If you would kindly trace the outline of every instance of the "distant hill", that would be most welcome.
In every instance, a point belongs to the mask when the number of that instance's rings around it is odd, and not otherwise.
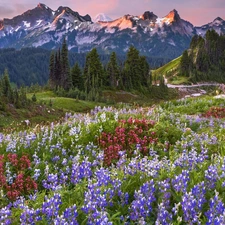
[[[24,85],[29,86],[37,83],[42,85],[46,84],[49,76],[49,66],[50,50],[43,49],[39,48],[24,48],[20,50],[15,49],[11,48],[9,49],[0,49],[0,75],[3,74],[4,70],[8,69],[11,82],[15,83],[19,86]],[[72,67],[77,61],[81,68],[83,68],[85,63],[86,55],[85,53],[78,53],[70,52],[69,55],[70,66]],[[168,59],[163,58],[151,57],[147,57],[147,60],[151,68],[155,68],[163,65],[168,62]],[[108,63],[110,56],[108,55],[100,55],[101,62],[105,65]],[[125,60],[126,55],[118,55],[118,60],[122,65]]]
[[[195,35],[192,39],[189,49],[184,51],[182,55],[176,59],[161,67],[154,71],[153,72],[155,78],[162,76],[166,77],[170,82],[189,82],[193,83],[203,81],[208,81],[225,82],[225,36],[217,33],[214,29],[207,31],[204,38],[201,36]]]

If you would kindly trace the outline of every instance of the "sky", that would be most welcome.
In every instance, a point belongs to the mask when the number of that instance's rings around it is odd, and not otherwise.
[[[159,17],[163,17],[167,15],[171,10],[176,9],[182,19],[187,20],[196,26],[200,26],[208,23],[213,21],[218,16],[225,19],[225,0],[62,0],[42,0],[41,2],[49,7],[53,10],[55,10],[60,6],[68,6],[73,10],[79,12],[80,15],[84,15],[89,14],[93,18],[99,13],[104,13],[113,19],[118,18],[126,14],[136,15],[140,15],[147,11],[151,11]],[[40,0],[0,0],[0,19],[7,18],[11,18],[15,16],[19,15],[28,10],[36,7]]]

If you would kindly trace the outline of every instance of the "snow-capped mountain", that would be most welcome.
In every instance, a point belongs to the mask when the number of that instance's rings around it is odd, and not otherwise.
[[[123,55],[128,49],[132,45],[138,49],[140,53],[151,56],[160,57],[174,58],[180,55],[184,49],[188,48],[193,35],[198,34],[204,35],[207,29],[213,28],[220,32],[224,32],[225,26],[225,21],[220,18],[215,19],[213,22],[201,27],[195,27],[190,23],[182,19],[176,10],[173,10],[164,17],[160,18],[152,12],[147,11],[142,14],[137,16],[133,15],[125,15],[115,20],[112,20],[103,14],[99,14],[97,18],[97,22],[93,22],[89,15],[82,16],[77,12],[67,7],[61,7],[54,11],[44,4],[38,4],[35,8],[28,11],[11,19],[6,19],[0,20],[0,48],[12,47],[16,48],[29,47],[40,47],[50,49],[55,49],[60,46],[64,37],[67,38],[69,49],[75,52],[87,52],[95,46],[100,53],[109,53],[113,51]]]
[[[109,21],[113,21],[112,20],[110,17],[103,13],[98,13],[100,14],[97,14],[93,20],[93,22],[105,21],[105,22]]]
[[[204,36],[207,31],[207,30],[212,29],[214,29],[217,33],[221,34],[225,34],[225,20],[221,19],[223,18],[218,17],[212,22],[207,24],[200,27],[196,27],[197,34],[200,35]]]

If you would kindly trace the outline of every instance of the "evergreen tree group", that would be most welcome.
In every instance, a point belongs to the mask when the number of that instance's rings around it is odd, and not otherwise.
[[[101,63],[100,57],[96,48],[92,49],[86,56],[85,64],[82,70],[77,62],[73,65],[71,69],[69,68],[68,57],[68,51],[65,39],[62,46],[62,49],[52,53],[50,57],[49,70],[49,86],[56,91],[59,87],[71,94],[73,89],[77,93],[77,97],[83,95],[85,100],[98,101],[103,90],[108,89],[114,89],[131,91],[136,90],[142,92],[150,89],[152,80],[151,79],[150,68],[145,56],[140,56],[139,51],[132,46],[129,48],[125,62],[123,63],[119,61],[115,52],[112,53],[108,62],[105,66]]]
[[[8,72],[7,68],[4,72],[4,73],[0,78],[0,110],[5,110],[5,105],[7,104],[11,104],[15,105],[16,108],[23,108],[27,106],[28,102],[26,95],[26,91],[25,87],[21,87],[20,89],[15,88],[13,89],[11,85]]]
[[[59,48],[57,53],[52,52],[50,57],[49,70],[49,84],[52,89],[62,88],[68,91],[69,89],[73,87],[71,75],[70,70],[68,55],[68,49],[67,44],[65,38],[62,45],[62,49]]]
[[[181,75],[189,77],[191,81],[195,82],[200,81],[210,81],[225,82],[225,35],[219,35],[216,31],[212,29],[207,31],[204,38],[200,36],[195,35],[192,39],[189,50],[184,51],[181,58],[180,67],[179,71]]]

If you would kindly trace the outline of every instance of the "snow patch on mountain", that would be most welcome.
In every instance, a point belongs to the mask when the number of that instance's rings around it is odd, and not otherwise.
[[[173,40],[169,40],[168,44],[169,43],[171,45],[176,46],[175,42]]]
[[[30,28],[31,24],[30,22],[24,21],[23,22],[25,27]]]
[[[77,36],[76,39],[75,39],[78,45],[88,44],[93,43],[96,39],[98,37],[94,36],[88,36],[80,35],[82,36]]]
[[[21,27],[22,26],[18,26],[15,30],[16,33]]]
[[[103,13],[98,13],[100,14],[97,14],[93,20],[93,22],[104,21],[105,22],[112,21],[112,19],[110,17]]]
[[[36,26],[40,26],[43,20],[37,20],[36,22]]]

